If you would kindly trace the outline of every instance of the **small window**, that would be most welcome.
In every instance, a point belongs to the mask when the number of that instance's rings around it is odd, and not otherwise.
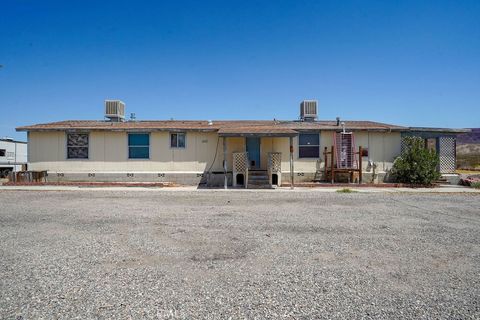
[[[150,138],[149,134],[139,133],[132,133],[128,135],[128,145],[129,159],[149,159],[149,138]]]
[[[67,159],[88,159],[89,143],[89,135],[86,133],[67,133]]]
[[[171,140],[171,148],[185,148],[186,133],[171,133],[170,138],[171,137],[170,142]]]
[[[319,153],[320,147],[320,138],[318,133],[310,134],[312,133],[305,133],[303,134],[299,134],[299,158],[319,158],[320,152]]]
[[[0,149],[0,157],[5,157],[6,153],[6,149]]]

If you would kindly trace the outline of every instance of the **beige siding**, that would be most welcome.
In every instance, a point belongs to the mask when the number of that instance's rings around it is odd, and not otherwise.
[[[356,147],[369,147],[369,152],[370,160],[377,163],[377,171],[383,171],[387,170],[392,167],[394,159],[400,154],[401,144],[401,135],[397,132],[355,132],[355,137]],[[298,137],[294,137],[294,168],[295,172],[313,172],[324,169],[324,157],[323,153],[325,146],[330,151],[333,141],[333,133],[329,131],[323,131],[320,135],[320,159],[311,159],[299,158],[298,149]],[[281,146],[277,146],[275,151],[282,152],[282,172],[289,172],[289,145],[288,138],[277,139],[276,141],[283,139]],[[362,162],[363,168],[366,168],[369,158],[365,157]]]
[[[31,132],[29,135],[29,161],[34,162],[53,162],[62,161],[66,159],[66,154],[65,143],[66,145],[65,134],[62,132]]]
[[[366,168],[369,159],[377,164],[377,171],[385,171],[391,169],[394,159],[401,153],[401,134],[396,132],[391,133],[385,132],[386,133],[378,132],[359,132],[355,134],[356,145],[368,148],[369,156],[363,158],[363,168]]]
[[[29,137],[31,170],[47,170],[63,172],[106,171],[112,172],[123,171],[173,171],[202,172],[210,167],[214,157],[218,136],[214,133],[204,133],[188,132],[186,138],[186,149],[170,148],[170,138],[168,132],[152,132],[150,136],[150,159],[128,159],[128,151],[127,132],[104,132],[96,131],[90,132],[89,147],[89,160],[76,160],[66,159],[66,134],[62,132],[30,132]],[[212,170],[222,170],[223,150],[221,138],[218,144],[217,158]],[[229,151],[238,148],[238,137],[236,141],[229,141]]]
[[[260,143],[261,151],[261,161],[260,159],[261,168],[266,170],[268,163],[268,152],[282,152],[282,167],[285,166],[287,167],[287,170],[289,170],[289,138],[276,138],[266,137],[261,139],[261,145]],[[282,170],[286,170],[283,167]]]
[[[203,172],[210,169],[214,171],[223,171],[222,165],[223,157],[223,140],[215,133],[187,132],[185,149],[170,148],[170,138],[168,132],[152,132],[150,136],[150,159],[128,160],[127,132],[115,132],[93,131],[90,135],[89,160],[66,160],[66,132],[30,132],[29,136],[30,166],[31,170],[46,170],[60,172],[88,172],[93,171],[116,172],[134,171],[157,172]],[[400,146],[401,140],[400,133],[356,132],[355,137],[357,146],[369,147],[369,158],[378,164],[378,170],[383,171],[391,168],[394,159],[400,152]],[[333,142],[332,133],[323,131],[320,137],[320,159],[299,159],[298,154],[298,137],[294,137],[294,163],[296,172],[314,172],[322,169],[324,165],[323,153],[324,147],[330,148]],[[274,138],[266,137],[261,139],[261,167],[266,170],[268,152],[282,152],[282,172],[289,172],[289,138]],[[245,138],[227,138],[227,158],[228,170],[232,169],[232,152],[245,152]],[[363,163],[365,168],[369,160],[365,156]],[[212,165],[216,152],[216,157],[214,165]]]

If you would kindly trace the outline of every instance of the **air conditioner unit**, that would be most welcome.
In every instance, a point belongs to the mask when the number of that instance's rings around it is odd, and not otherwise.
[[[317,118],[317,106],[318,102],[315,100],[305,100],[301,102],[300,107],[300,119],[303,121],[315,121]]]
[[[105,100],[105,117],[109,119],[110,121],[115,122],[121,122],[125,120],[125,103],[119,100]]]

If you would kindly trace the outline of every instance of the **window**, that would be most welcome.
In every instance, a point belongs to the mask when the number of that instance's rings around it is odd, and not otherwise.
[[[171,133],[170,135],[171,139],[170,140],[171,144],[171,148],[185,148],[186,133]]]
[[[0,149],[0,157],[5,157],[6,153],[6,149]]]
[[[86,133],[67,133],[67,159],[88,159],[89,155],[88,156],[89,146],[89,135]]]
[[[320,154],[319,149],[320,151],[320,138],[318,133],[305,133],[303,134],[299,134],[299,158],[319,158]]]
[[[128,153],[129,159],[149,159],[149,139],[150,137],[148,133],[144,134],[145,133],[132,133],[128,135]]]

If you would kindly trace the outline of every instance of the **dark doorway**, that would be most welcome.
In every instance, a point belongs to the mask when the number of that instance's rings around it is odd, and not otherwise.
[[[244,175],[242,174],[237,174],[236,180],[238,185],[240,185],[244,186],[245,182],[244,179]]]
[[[278,187],[278,175],[276,174],[272,174],[272,185],[277,185]]]

